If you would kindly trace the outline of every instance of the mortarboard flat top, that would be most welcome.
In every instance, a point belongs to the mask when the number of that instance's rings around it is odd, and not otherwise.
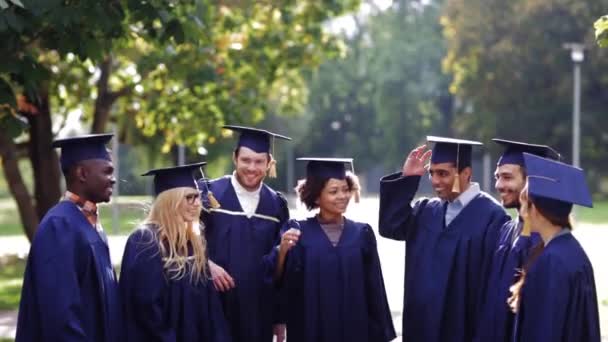
[[[249,127],[230,125],[226,125],[222,127],[231,130],[240,133],[239,142],[238,140],[237,147],[245,146],[258,153],[271,153],[271,139],[277,138],[285,140],[290,140],[292,138],[278,134],[261,129]]]
[[[155,195],[157,195],[164,191],[180,187],[186,187],[198,189],[196,181],[193,175],[193,172],[206,164],[206,161],[192,164],[184,165],[174,167],[162,168],[150,170],[141,175],[144,176],[154,176]]]
[[[523,154],[524,152],[540,156],[541,157],[548,158],[556,160],[560,160],[560,154],[552,148],[548,146],[507,140],[495,138],[493,141],[505,147],[505,149],[498,161],[497,165],[500,166],[506,164],[514,164],[524,166],[524,159]]]
[[[329,158],[307,157],[303,158],[297,158],[298,161],[307,161],[307,176],[311,177],[326,179],[326,178],[345,179],[346,175],[346,171],[345,164],[350,164],[352,170],[353,158]]]
[[[90,135],[85,135],[55,140],[52,144],[52,147],[61,148],[61,154],[60,161],[62,170],[67,170],[72,166],[81,161],[93,159],[101,159],[110,161],[111,157],[105,145],[108,143],[113,136],[113,134],[94,134]]]
[[[588,207],[593,207],[592,198],[586,183],[585,175],[582,169],[563,163],[534,155],[529,153],[523,153],[528,177],[528,193],[534,197],[540,197],[558,201],[571,205],[576,204]]]
[[[471,166],[472,154],[472,146],[479,146],[484,145],[480,142],[476,141],[433,136],[427,136],[426,138],[428,142],[433,142],[435,144],[432,150],[431,163],[435,164],[448,162],[457,164],[458,169]]]

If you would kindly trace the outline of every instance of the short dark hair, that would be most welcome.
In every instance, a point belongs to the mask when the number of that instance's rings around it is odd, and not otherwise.
[[[312,210],[318,207],[317,200],[320,196],[322,191],[326,185],[330,178],[321,178],[308,176],[308,177],[299,181],[295,189],[297,194],[299,198],[305,205],[308,210]],[[349,191],[354,191],[358,186],[356,183],[355,176],[348,172],[347,173],[345,179],[347,183]]]
[[[240,150],[240,146],[238,146],[234,149],[233,153],[236,159],[237,158],[238,158]],[[267,159],[269,163],[272,159],[271,155],[268,151],[267,154]]]

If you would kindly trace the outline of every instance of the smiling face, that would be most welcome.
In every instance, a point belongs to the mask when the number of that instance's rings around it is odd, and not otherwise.
[[[113,174],[114,170],[113,162],[102,159],[92,159],[80,162],[76,167],[77,176],[82,185],[85,196],[88,200],[94,203],[109,202],[113,191],[113,185],[115,184],[116,180]]]
[[[321,211],[331,216],[335,216],[343,214],[347,209],[352,193],[348,183],[346,179],[338,179],[330,178],[326,183],[321,192],[317,200],[317,203]]]
[[[233,160],[235,167],[237,181],[248,191],[252,191],[256,190],[264,179],[269,168],[269,153],[258,153],[247,147],[241,146],[238,151],[233,157]]]
[[[514,164],[503,164],[505,165],[498,166],[495,172],[495,190],[499,193],[502,205],[506,208],[518,208],[520,205],[520,195],[525,185],[525,178],[522,166]]]
[[[441,163],[431,164],[429,170],[429,177],[433,188],[439,198],[443,200],[448,200],[452,198],[452,190],[457,174],[457,170],[453,163],[446,162],[448,163]]]

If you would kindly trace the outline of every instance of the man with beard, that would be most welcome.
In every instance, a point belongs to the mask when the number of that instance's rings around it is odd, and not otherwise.
[[[63,199],[44,216],[33,239],[25,272],[18,318],[16,341],[103,341],[108,342],[119,341],[121,314],[116,277],[111,263],[107,240],[98,218],[97,203],[109,201],[115,181],[113,164],[105,145],[112,137],[111,133],[70,138],[55,141],[52,146],[61,148],[61,167],[65,177],[67,190]]]
[[[406,257],[403,323],[403,341],[438,342],[442,341],[465,342],[471,341],[474,336],[483,290],[500,228],[509,218],[502,207],[489,195],[480,190],[479,184],[471,182],[472,172],[472,146],[482,144],[475,141],[435,137],[428,136],[426,141],[435,142],[432,152],[423,145],[411,151],[404,164],[401,172],[383,177],[380,186],[380,206],[379,231],[382,236],[396,240],[406,240]],[[428,170],[437,198],[422,198],[412,203],[421,178]],[[430,158],[430,166],[426,165]]]
[[[205,225],[205,234],[208,244],[210,271],[216,289],[221,292],[221,299],[232,337],[235,342],[270,342],[275,334],[279,342],[285,338],[285,325],[281,321],[277,308],[280,301],[271,280],[264,279],[266,261],[270,258],[274,245],[280,238],[280,229],[289,217],[289,213],[286,200],[263,182],[267,174],[272,175],[276,164],[271,149],[275,138],[290,140],[290,138],[263,130],[238,126],[223,126],[240,134],[239,141],[233,155],[235,170],[232,174],[210,181],[200,180],[199,188],[210,199],[204,203],[204,211],[201,218]]]
[[[502,227],[493,258],[491,271],[486,288],[487,292],[481,310],[481,314],[475,340],[480,342],[487,341],[512,341],[514,314],[510,311],[507,301],[510,294],[509,289],[519,276],[517,271],[522,267],[533,247],[541,242],[540,235],[530,232],[530,227],[524,223],[519,215],[505,223]],[[507,208],[520,209],[520,194],[526,183],[526,171],[523,153],[530,153],[546,158],[559,159],[559,154],[549,146],[530,144],[500,139],[491,139],[505,148],[498,161],[495,173],[495,188],[499,194],[503,207]]]

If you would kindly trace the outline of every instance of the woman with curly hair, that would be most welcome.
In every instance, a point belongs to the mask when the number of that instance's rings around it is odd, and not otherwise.
[[[524,153],[526,168],[528,173],[527,184],[520,196],[521,206],[520,213],[533,232],[537,232],[543,241],[531,251],[529,259],[524,265],[517,283],[511,287],[512,295],[507,301],[516,314],[515,341],[525,341],[600,342],[598,307],[593,268],[585,252],[577,240],[571,233],[572,227],[570,216],[573,204],[591,207],[592,201],[582,170],[559,162]]]
[[[345,171],[345,163],[353,163],[351,159],[299,158],[308,162],[306,179],[299,182],[297,190],[300,199],[309,210],[320,209],[317,214],[305,220],[290,220],[284,228],[280,244],[277,248],[274,278],[283,293],[282,309],[286,319],[288,341],[293,342],[379,342],[393,340],[395,334],[386,295],[374,232],[368,224],[351,221],[343,216],[353,194],[358,197],[359,185],[355,174]]]
[[[178,167],[152,170],[143,175],[153,175],[156,196],[148,216],[144,221],[130,236],[126,245],[121,268],[120,285],[125,317],[125,340],[133,341],[230,341],[218,294],[208,277],[208,264],[206,254],[206,243],[199,226],[199,217],[201,210],[200,194],[192,174],[194,170],[206,163],[198,163]]]

